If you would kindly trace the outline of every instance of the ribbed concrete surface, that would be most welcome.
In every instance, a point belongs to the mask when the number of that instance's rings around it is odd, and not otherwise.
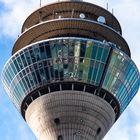
[[[99,97],[88,93],[76,91],[63,91],[59,92],[55,92],[42,96],[37,99],[32,103],[30,105],[27,110],[25,115],[26,119],[27,122],[35,134],[38,139],[39,140],[101,140],[108,131],[113,124],[115,120],[115,114],[113,110],[109,104],[105,101]]]

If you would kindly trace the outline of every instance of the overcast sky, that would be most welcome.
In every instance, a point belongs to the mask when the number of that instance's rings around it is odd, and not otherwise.
[[[40,0],[0,0],[0,74],[5,63],[11,55],[11,50],[16,38],[20,34],[21,26],[23,22],[29,14],[39,7]],[[140,71],[140,0],[86,0],[90,2],[97,4],[106,8],[107,1],[109,4],[109,11],[112,11],[112,7],[114,10],[114,14],[119,20],[122,27],[123,36],[127,41],[130,47],[132,58],[135,63]],[[18,112],[10,101],[0,83],[0,140],[37,140],[33,134]],[[111,129],[104,139],[105,140],[140,140],[140,89],[139,92],[119,119]],[[42,0],[42,5],[56,1],[54,0]]]

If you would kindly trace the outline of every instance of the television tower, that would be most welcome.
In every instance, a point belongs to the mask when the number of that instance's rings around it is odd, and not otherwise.
[[[5,65],[2,75],[2,81],[5,89],[10,98],[15,105],[17,109],[35,134],[38,140],[102,140],[102,139],[126,108],[138,90],[140,82],[140,75],[138,70],[131,58],[129,47],[127,43],[122,36],[122,32],[121,27],[117,19],[107,10],[99,6],[80,0],[60,0],[56,2],[41,7],[32,13],[25,21],[23,25],[21,34],[16,41],[12,51],[12,55]]]

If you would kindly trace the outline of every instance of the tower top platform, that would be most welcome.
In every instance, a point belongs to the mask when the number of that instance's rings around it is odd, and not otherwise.
[[[80,15],[81,13],[85,15],[85,17],[83,18],[94,21],[98,21],[98,19],[100,16],[105,18],[105,25],[109,26],[110,27],[119,33],[122,34],[121,26],[120,25],[118,21],[112,13],[111,13],[107,10],[101,7],[91,3],[85,2],[84,2],[81,0],[60,0],[57,2],[55,2],[44,6],[40,8],[35,11],[30,15],[28,17],[25,21],[22,27],[22,32],[35,25],[47,20],[52,20],[58,18],[74,18],[72,17],[80,18]]]

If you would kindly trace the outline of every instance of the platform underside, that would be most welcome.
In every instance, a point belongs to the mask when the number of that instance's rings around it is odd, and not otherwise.
[[[111,127],[115,121],[115,115],[114,111],[110,105],[110,104],[101,98],[95,95],[86,92],[78,91],[72,91],[68,90],[70,91],[64,91],[52,92],[54,93],[44,95],[38,98],[31,103],[27,109],[25,116],[27,122],[35,134],[38,139],[39,140],[101,140],[105,135]]]

